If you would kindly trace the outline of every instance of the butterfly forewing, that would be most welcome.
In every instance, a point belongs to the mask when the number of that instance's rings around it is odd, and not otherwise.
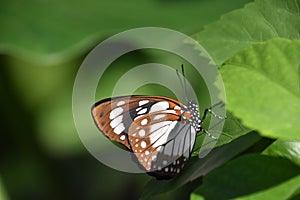
[[[180,105],[180,102],[177,101],[170,98],[155,96],[151,97],[147,96],[123,96],[125,97],[108,98],[100,101],[95,104],[92,108],[92,114],[95,122],[97,126],[110,140],[118,142],[124,145],[130,149],[130,146],[128,142],[127,137],[128,129],[134,119],[145,114],[149,112],[153,112],[157,110],[165,109],[170,106],[174,108],[176,106]],[[155,104],[165,102],[158,105]]]
[[[110,140],[118,142],[124,145],[128,148],[131,148],[128,142],[127,135],[128,128],[132,121],[130,117],[129,110],[125,108],[130,102],[130,98],[116,98],[114,99],[105,99],[95,104],[92,108],[92,113],[94,120],[98,127]]]

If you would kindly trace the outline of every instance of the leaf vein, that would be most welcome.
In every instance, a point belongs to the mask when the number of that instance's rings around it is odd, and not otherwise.
[[[276,85],[277,85],[283,89],[294,95],[296,98],[300,99],[299,94],[297,94],[289,89],[289,88],[286,87],[282,84],[278,83],[278,81],[273,79],[269,76],[264,71],[260,69],[254,68],[250,65],[238,63],[232,62],[226,62],[225,65],[229,64],[232,65],[246,69],[255,73],[258,74],[262,75],[264,77]],[[300,82],[299,84],[299,89],[300,87]]]
[[[297,9],[297,13],[296,14],[300,15],[299,4],[298,6],[297,0],[294,0],[296,9]]]
[[[267,19],[263,13],[261,13],[261,15],[263,19],[263,20],[266,24],[269,28],[270,26],[270,28],[273,33],[275,37],[279,38],[279,35],[275,28]]]

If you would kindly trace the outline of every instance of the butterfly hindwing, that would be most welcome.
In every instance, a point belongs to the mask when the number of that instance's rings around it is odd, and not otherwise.
[[[157,177],[170,178],[181,172],[181,171],[184,166],[186,161],[188,160],[194,144],[196,132],[191,126],[184,123],[181,119],[181,115],[174,110],[167,110],[165,111],[157,111],[138,118],[130,127],[128,137],[130,143],[133,151],[138,159],[140,164],[149,172],[149,174]]]
[[[144,167],[146,170],[150,170],[152,161],[157,158],[157,155],[159,151],[161,146],[167,142],[168,136],[172,130],[178,122],[176,119],[180,119],[180,116],[173,114],[163,114],[160,112],[156,112],[153,114],[148,114],[138,118],[131,125],[129,129],[128,139],[131,145],[132,150],[136,155],[139,161]],[[174,120],[168,120],[168,116],[172,117]]]

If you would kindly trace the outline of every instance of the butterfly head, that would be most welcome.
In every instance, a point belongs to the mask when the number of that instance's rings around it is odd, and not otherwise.
[[[186,107],[186,110],[183,116],[183,118],[188,120],[191,125],[197,130],[195,131],[200,131],[201,129],[201,121],[199,113],[198,105],[194,102],[193,101],[189,101]]]

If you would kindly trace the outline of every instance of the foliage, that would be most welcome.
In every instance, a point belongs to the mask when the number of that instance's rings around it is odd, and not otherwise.
[[[245,8],[234,11],[222,16],[220,20],[206,26],[204,30],[194,35],[194,36],[206,49],[215,62],[220,66],[220,71],[225,85],[227,100],[227,108],[234,116],[239,118],[243,125],[258,132],[263,136],[276,139],[281,138],[273,144],[258,142],[247,153],[260,153],[264,155],[256,154],[246,155],[242,154],[222,167],[214,169],[217,162],[213,162],[208,165],[209,173],[205,172],[201,185],[191,194],[191,199],[229,199],[233,198],[242,199],[286,199],[296,195],[299,188],[299,153],[300,137],[299,133],[300,115],[299,86],[300,74],[300,58],[299,54],[300,50],[299,35],[300,28],[299,1],[270,1],[258,0],[253,3],[248,4]],[[163,188],[163,184],[150,182],[147,194],[171,190],[168,185]],[[170,181],[171,189],[176,189],[176,186],[193,180],[189,179],[186,174],[191,173],[188,169],[183,179],[174,180]],[[223,153],[214,158],[215,154],[209,155],[216,160],[220,160],[231,153],[224,149]],[[205,164],[200,160],[201,165],[196,169],[201,170]],[[232,144],[228,141],[229,143],[221,146],[220,150]],[[282,172],[289,170],[290,174],[278,175]],[[227,120],[227,124],[233,123]],[[228,133],[234,133],[233,129]],[[194,169],[193,173],[198,170]]]
[[[0,197],[7,199],[71,199],[128,198],[177,199],[189,197],[194,200],[203,199],[296,199],[300,197],[300,95],[300,9],[300,0],[256,0],[238,9],[249,0],[211,1],[192,1],[186,2],[166,0],[156,1],[98,1],[92,0],[81,2],[31,0],[26,2],[18,1],[3,1],[0,10],[1,83],[0,88],[3,120],[2,149],[0,156]],[[226,105],[228,118],[225,122],[224,132],[216,146],[208,156],[202,159],[193,157],[182,175],[172,180],[160,181],[141,175],[126,174],[109,169],[101,165],[85,151],[76,133],[72,118],[71,105],[72,88],[77,69],[88,50],[110,35],[132,28],[142,26],[157,26],[175,29],[190,35],[200,43],[219,67],[225,85],[227,101]],[[134,54],[113,64],[122,68],[111,66],[103,80],[112,85],[123,72],[145,61],[174,63],[175,58],[171,56],[160,56],[147,52]],[[148,94],[169,93],[155,87],[146,87],[139,90]],[[106,87],[99,96],[106,96],[112,87]],[[196,85],[199,94],[203,94],[202,85]],[[198,77],[192,77],[190,82],[199,83]],[[187,74],[194,74],[187,70]]]

